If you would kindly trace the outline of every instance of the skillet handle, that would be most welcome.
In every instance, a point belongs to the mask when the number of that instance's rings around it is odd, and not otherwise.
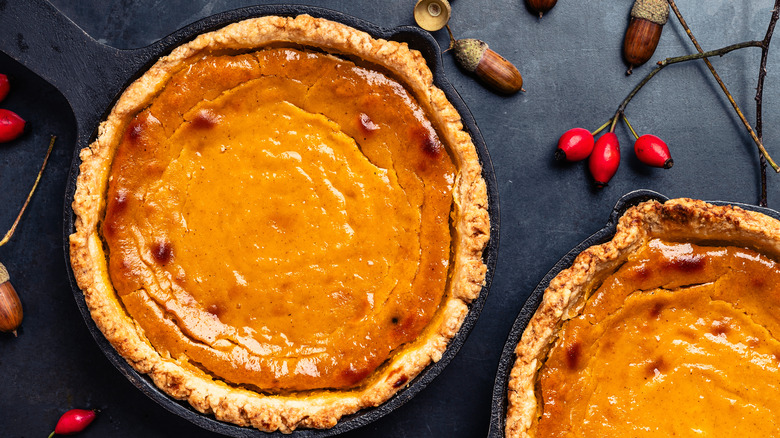
[[[0,28],[5,36],[0,39],[0,50],[52,84],[64,95],[72,107],[78,126],[79,143],[83,144],[120,91],[138,68],[146,61],[143,51],[133,50],[120,50],[97,42],[46,0],[0,0]]]

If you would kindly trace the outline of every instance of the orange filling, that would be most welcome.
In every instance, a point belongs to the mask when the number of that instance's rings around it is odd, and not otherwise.
[[[780,265],[751,250],[733,247],[712,247],[653,240],[611,276],[589,297],[580,315],[564,324],[540,374],[538,384],[542,414],[534,436],[547,437],[634,437],[689,436],[725,437],[744,436],[774,436],[780,428],[780,402],[776,396],[780,383],[780,344],[774,335],[780,333]]]
[[[109,274],[123,304],[157,350],[221,380],[269,392],[351,388],[361,383],[405,344],[417,339],[434,316],[445,295],[451,246],[449,220],[456,167],[421,108],[402,85],[381,72],[327,54],[290,48],[273,48],[249,54],[206,56],[175,74],[152,104],[130,122],[113,161],[102,232],[109,250]]]

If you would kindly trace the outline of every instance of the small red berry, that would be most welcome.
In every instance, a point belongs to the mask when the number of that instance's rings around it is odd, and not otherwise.
[[[5,98],[8,94],[10,90],[10,83],[8,77],[4,74],[0,74],[0,101],[4,100]]]
[[[592,134],[587,130],[583,128],[574,128],[565,132],[560,138],[558,142],[558,147],[555,153],[556,160],[579,161],[585,159],[591,154],[594,146],[594,139]]]
[[[653,135],[647,134],[639,137],[636,141],[634,146],[635,154],[640,161],[650,166],[668,169],[674,165],[667,145],[661,139]]]
[[[0,143],[9,142],[19,137],[24,132],[26,121],[12,111],[5,109],[0,109]]]
[[[601,188],[605,186],[614,175],[619,167],[620,157],[620,151],[618,138],[614,133],[608,132],[600,137],[595,143],[594,147],[589,160],[589,169],[597,187]]]
[[[55,435],[70,435],[78,433],[84,430],[96,417],[96,411],[92,410],[77,409],[73,409],[64,413],[60,418],[53,432],[48,436],[51,438]]]

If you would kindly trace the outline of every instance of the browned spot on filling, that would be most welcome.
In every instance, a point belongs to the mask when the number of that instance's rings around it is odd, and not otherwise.
[[[639,266],[638,266],[632,270],[633,278],[636,280],[645,280],[650,276],[651,272],[650,270],[643,265]]]
[[[225,310],[224,306],[223,306],[219,304],[212,304],[208,306],[206,310],[217,318],[220,318],[222,314],[223,314]]]
[[[706,260],[704,256],[700,255],[682,255],[671,260],[670,262],[666,263],[666,267],[685,272],[694,272],[703,270]]]
[[[423,321],[415,314],[408,315],[395,315],[388,319],[386,324],[390,331],[390,336],[398,342],[402,343],[410,341],[412,338],[411,336],[419,330]]]
[[[191,124],[193,128],[200,129],[208,129],[213,127],[217,125],[220,121],[221,117],[209,109],[201,109],[192,120]]]
[[[727,321],[713,321],[711,329],[711,333],[716,336],[727,335],[731,329]]]
[[[766,279],[763,277],[757,276],[753,276],[751,279],[751,284],[754,289],[756,289],[760,290],[765,289],[767,285],[766,283]]]
[[[127,208],[128,200],[128,196],[127,191],[119,190],[116,195],[108,200],[107,213],[103,223],[103,233],[108,237],[114,237],[121,228],[120,222],[122,221],[120,217]]]
[[[392,325],[393,333],[395,335],[400,339],[407,339],[410,333],[414,333],[417,329],[420,323],[420,319],[414,313],[409,315],[397,316],[393,316],[390,321]]]
[[[127,191],[120,190],[112,200],[113,201],[110,208],[116,215],[123,212],[126,210],[128,202],[128,195]]]
[[[166,240],[159,240],[153,244],[152,249],[152,254],[155,260],[159,263],[164,265],[168,263],[172,260],[173,256],[172,247],[170,243]]]
[[[371,118],[365,113],[360,113],[358,117],[359,121],[359,125],[361,128],[364,134],[368,134],[379,129],[379,126],[373,122]]]
[[[371,372],[371,367],[364,367],[356,368],[354,364],[349,364],[351,365],[342,372],[343,379],[353,385],[358,383],[367,377]]]
[[[117,221],[107,218],[103,223],[102,231],[105,236],[110,238],[116,236],[117,231],[119,226],[116,222]]]
[[[187,283],[187,277],[183,269],[180,269],[174,277],[174,281],[181,286],[185,286]]]
[[[566,348],[566,363],[569,368],[574,369],[578,368],[581,357],[581,345],[578,343],[574,343]]]
[[[654,377],[659,374],[666,372],[668,369],[668,364],[664,361],[663,357],[660,357],[655,360],[649,364],[647,366],[645,370],[648,378]]]
[[[438,158],[442,152],[443,146],[437,137],[427,129],[421,127],[417,127],[410,133],[411,137],[416,141],[422,151],[429,157]]]
[[[438,157],[441,153],[443,149],[443,146],[439,140],[429,135],[430,136],[426,136],[426,139],[424,143],[423,150],[429,155],[434,157]]]
[[[127,139],[133,142],[137,142],[141,137],[144,131],[144,125],[145,119],[141,118],[137,118],[132,121],[128,127],[127,132]]]
[[[656,301],[652,306],[650,310],[650,317],[653,318],[658,318],[661,312],[664,308],[664,303],[660,302],[661,301]]]

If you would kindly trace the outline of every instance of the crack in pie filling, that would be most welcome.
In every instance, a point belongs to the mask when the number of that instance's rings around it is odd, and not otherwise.
[[[266,430],[290,431],[297,427],[332,427],[340,416],[381,403],[402,388],[430,362],[438,360],[468,312],[467,304],[479,294],[486,271],[481,255],[489,236],[486,189],[475,149],[455,110],[434,85],[423,58],[404,44],[376,39],[345,25],[301,15],[295,18],[267,17],[241,22],[199,37],[163,58],[126,90],[100,129],[97,141],[81,152],[82,164],[74,202],[77,224],[70,246],[74,271],[99,329],[138,372],[147,373],[161,389],[222,420]]]
[[[767,216],[733,207],[721,207],[683,198],[661,204],[651,201],[630,209],[621,219],[613,241],[589,248],[552,281],[516,350],[516,363],[511,373],[506,435],[510,437],[540,437],[773,436],[780,426],[780,405],[774,396],[780,388],[780,280],[780,222]]]

